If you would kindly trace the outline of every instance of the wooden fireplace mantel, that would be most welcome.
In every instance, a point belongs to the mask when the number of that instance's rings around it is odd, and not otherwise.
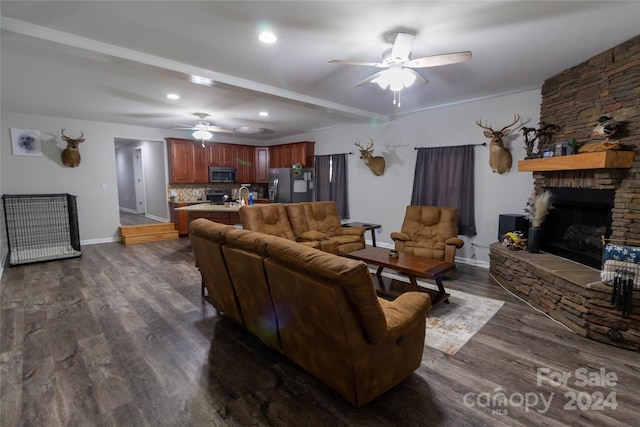
[[[578,154],[554,157],[523,160],[518,161],[518,172],[544,171],[578,170],[591,169],[618,168],[631,168],[636,154],[634,151],[602,151],[600,152],[582,153]]]

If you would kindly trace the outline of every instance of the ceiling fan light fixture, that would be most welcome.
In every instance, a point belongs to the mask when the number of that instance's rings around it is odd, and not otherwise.
[[[206,130],[202,129],[199,129],[193,133],[192,136],[197,139],[205,140],[209,140],[213,137],[212,133]]]
[[[378,77],[371,81],[376,83],[384,90],[388,88],[392,91],[397,92],[412,85],[416,79],[416,74],[405,68],[389,68],[389,69],[382,71]]]

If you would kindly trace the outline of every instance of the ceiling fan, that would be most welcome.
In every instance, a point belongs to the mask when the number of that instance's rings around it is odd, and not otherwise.
[[[415,34],[404,32],[397,32],[392,47],[384,51],[382,55],[382,62],[357,62],[342,60],[329,60],[329,63],[333,63],[350,65],[369,66],[386,69],[374,74],[355,84],[354,87],[360,87],[371,82],[375,82],[383,89],[389,89],[394,92],[394,104],[400,105],[399,95],[400,91],[416,82],[421,85],[428,83],[427,79],[414,70],[414,68],[423,68],[440,66],[468,61],[472,55],[470,51],[466,51],[422,57],[415,59],[410,58],[411,52],[415,38]]]
[[[179,130],[194,130],[192,136],[197,139],[201,139],[204,146],[204,141],[213,138],[212,132],[221,133],[234,133],[234,130],[230,129],[226,129],[218,126],[212,125],[210,122],[203,120],[210,115],[203,113],[194,113],[194,115],[200,118],[200,121],[195,124],[195,125],[177,124],[179,127],[172,128]]]

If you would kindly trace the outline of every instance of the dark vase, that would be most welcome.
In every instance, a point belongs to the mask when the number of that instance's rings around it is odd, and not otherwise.
[[[527,251],[530,253],[539,253],[540,245],[542,237],[542,229],[539,227],[530,227],[528,234]]]

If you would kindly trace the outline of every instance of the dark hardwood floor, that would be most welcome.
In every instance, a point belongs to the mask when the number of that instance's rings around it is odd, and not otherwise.
[[[162,222],[149,218],[147,218],[144,213],[138,214],[128,212],[120,210],[119,212],[120,216],[120,225],[123,226],[137,225],[148,224],[157,224]]]
[[[4,268],[0,291],[0,426],[251,426],[568,426],[640,426],[640,364],[638,354],[583,338],[528,307],[492,282],[486,269],[460,265],[445,287],[507,301],[495,317],[453,357],[426,346],[422,365],[412,376],[387,393],[362,408],[354,408],[313,377],[216,312],[200,295],[200,277],[194,265],[188,239],[128,246],[117,243],[84,246],[81,258]],[[555,373],[571,373],[565,385],[544,380],[537,385],[538,368],[552,371],[545,378],[556,379]],[[591,385],[583,385],[583,373],[591,375]],[[614,395],[618,406],[614,410],[608,405]],[[606,379],[609,385],[599,386],[598,379]],[[495,397],[505,396],[505,406]],[[551,400],[548,408],[541,402]]]

